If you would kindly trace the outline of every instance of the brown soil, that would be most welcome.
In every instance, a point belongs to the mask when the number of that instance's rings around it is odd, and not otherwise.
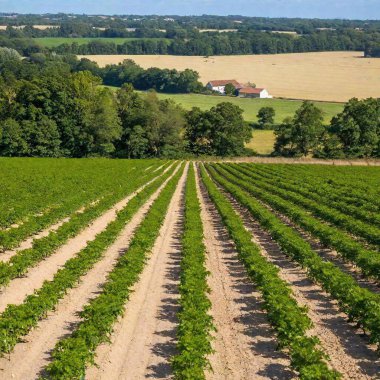
[[[7,250],[0,254],[0,261],[5,262],[9,261],[12,257],[16,255],[18,251],[32,248],[34,241],[42,238],[48,236],[52,232],[56,231],[64,224],[70,220],[70,216],[69,216],[55,223],[43,230],[34,234],[26,239],[22,242],[20,244],[16,249]],[[77,210],[74,214],[79,214],[84,212],[87,207],[83,206]],[[99,199],[90,203],[89,206],[95,206],[101,200]]]
[[[214,335],[213,347],[216,352],[209,358],[214,371],[207,374],[207,379],[290,379],[295,377],[290,368],[290,362],[286,355],[276,350],[277,344],[274,332],[268,322],[259,292],[247,277],[244,266],[239,262],[237,252],[224,227],[215,207],[207,196],[207,192],[199,183],[197,178],[198,186],[198,193],[201,203],[201,209],[207,254],[207,268],[210,273],[208,282],[211,289],[210,299],[212,303],[212,314],[217,331]]]
[[[252,233],[253,239],[261,248],[264,256],[279,267],[281,278],[290,284],[294,296],[299,304],[307,306],[308,314],[314,325],[310,331],[312,335],[318,336],[325,351],[330,357],[332,367],[342,373],[344,379],[377,379],[380,372],[380,362],[374,346],[369,344],[367,337],[363,336],[356,328],[347,322],[347,316],[339,311],[337,304],[330,296],[323,291],[319,285],[313,283],[307,276],[307,272],[289,259],[282,253],[281,249],[268,233],[261,228],[258,222],[253,219],[246,210],[230,197],[235,208],[242,218],[247,229]]]
[[[0,358],[0,369],[1,377],[5,379],[37,379],[42,372],[44,367],[49,363],[51,351],[59,340],[71,333],[75,327],[80,321],[79,313],[90,300],[98,295],[107,278],[108,273],[112,270],[118,258],[125,253],[133,236],[134,232],[143,219],[146,213],[167,182],[167,180],[150,198],[139,210],[134,216],[114,243],[105,253],[103,258],[82,278],[80,284],[75,288],[71,289],[62,301],[60,302],[55,311],[48,314],[47,318],[41,321],[36,329],[32,330],[15,348],[8,358]]]
[[[172,378],[172,374],[169,359],[176,353],[176,333],[179,292],[178,294],[181,249],[180,240],[182,228],[184,187],[186,178],[186,171],[180,180],[172,199],[159,236],[155,244],[148,262],[126,306],[125,315],[117,324],[111,337],[111,344],[101,345],[97,351],[97,361],[98,367],[92,367],[87,371],[86,379],[141,379],[145,378],[166,379]]]
[[[27,239],[20,243],[20,245],[15,249],[6,250],[0,254],[0,261],[2,262],[6,262],[10,260],[19,251],[32,248],[33,244],[34,241],[42,238],[48,236],[50,232],[56,231],[59,228],[65,223],[69,221],[71,219],[68,217],[52,225],[40,232],[34,235],[27,238]]]

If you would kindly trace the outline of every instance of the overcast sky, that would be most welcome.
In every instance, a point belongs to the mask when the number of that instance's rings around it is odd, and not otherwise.
[[[204,14],[284,17],[329,18],[374,19],[380,19],[380,0],[0,0],[0,12],[37,13],[57,13],[55,12],[98,14],[158,14],[195,15]]]

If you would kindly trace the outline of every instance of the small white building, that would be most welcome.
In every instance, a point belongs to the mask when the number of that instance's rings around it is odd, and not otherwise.
[[[269,92],[264,88],[242,87],[244,88],[239,89],[238,94],[239,92],[239,97],[250,98],[273,98],[273,96],[269,94]]]
[[[221,94],[225,94],[225,88],[227,84],[231,84],[238,90],[244,87],[240,83],[235,80],[214,80],[207,83],[206,88],[208,88],[210,90],[218,92]]]

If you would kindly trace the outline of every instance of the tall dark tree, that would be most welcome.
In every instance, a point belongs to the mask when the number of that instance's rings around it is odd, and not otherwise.
[[[257,117],[258,121],[258,125],[260,129],[269,129],[273,127],[275,114],[275,111],[273,107],[262,107],[258,112]]]
[[[187,117],[188,121],[187,137],[190,151],[196,154],[210,154],[220,156],[225,156],[242,155],[245,151],[244,144],[250,140],[251,136],[251,128],[244,123],[243,115],[243,110],[229,102],[223,102],[212,108],[208,111],[203,112],[197,108],[194,108]]]
[[[365,157],[376,156],[380,142],[380,99],[374,99],[372,98],[360,101],[355,98],[349,101],[345,106],[343,111],[331,120],[331,132],[338,137],[342,145],[342,150],[347,157]]]
[[[325,126],[323,124],[323,112],[311,102],[305,101],[296,112],[292,120],[286,119],[282,125],[275,132],[276,137],[275,150],[275,154],[284,154],[294,156],[307,156],[317,150],[321,142],[321,138],[325,130]]]

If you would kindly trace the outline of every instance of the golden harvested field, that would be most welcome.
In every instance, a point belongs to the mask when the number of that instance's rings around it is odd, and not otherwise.
[[[318,53],[308,53],[265,55],[227,56],[207,57],[191,56],[145,55],[141,56],[137,55],[132,56],[120,55],[86,56],[88,58],[97,62],[102,66],[107,64],[118,63],[126,59],[132,59],[144,68],[154,67],[183,69],[190,68],[199,72],[202,82],[206,83],[210,80],[217,79],[236,79],[242,82],[254,82],[259,87],[266,87],[274,97],[344,102],[353,97],[363,98],[372,97],[380,97],[380,59],[372,58],[364,58],[362,52],[320,52]]]
[[[44,30],[51,28],[59,28],[59,25],[33,25],[33,26],[35,29]],[[13,26],[13,28],[17,29],[21,29],[25,28],[25,25],[20,25],[22,26]],[[6,30],[8,26],[6,25],[0,25],[0,30]]]

